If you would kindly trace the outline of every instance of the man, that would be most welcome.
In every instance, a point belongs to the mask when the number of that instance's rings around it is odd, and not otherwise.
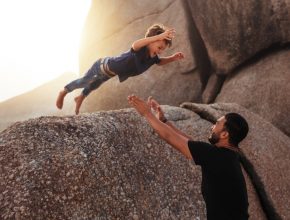
[[[165,117],[160,105],[153,99],[149,98],[147,103],[134,95],[130,95],[128,99],[129,104],[137,110],[140,114],[146,118],[150,125],[159,135],[163,139],[169,144],[182,153],[186,158],[195,160],[196,165],[201,165],[202,171],[202,194],[206,203],[207,215],[207,220],[241,220],[248,219],[248,201],[246,185],[239,161],[239,150],[238,145],[246,136],[248,132],[248,125],[245,119],[237,113],[229,113],[217,120],[216,124],[212,126],[209,141],[212,144],[198,141],[193,141],[191,137],[185,134],[172,125]],[[156,111],[156,116],[151,112],[151,108]]]

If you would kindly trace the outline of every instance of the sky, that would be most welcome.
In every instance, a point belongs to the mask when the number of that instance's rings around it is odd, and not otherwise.
[[[90,0],[0,0],[0,102],[30,90],[46,82],[56,78],[66,72],[74,72],[78,75],[78,56],[81,33],[91,2]]]

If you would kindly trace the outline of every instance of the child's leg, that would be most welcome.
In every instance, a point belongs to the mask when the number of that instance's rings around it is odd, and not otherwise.
[[[62,91],[60,91],[57,99],[56,104],[57,108],[62,109],[65,96],[70,92],[71,92],[76,89],[80,88],[84,88],[88,86],[94,81],[97,76],[96,72],[94,68],[96,68],[95,65],[94,65],[83,77],[75,80],[66,85]]]
[[[80,94],[80,95],[74,98],[74,99],[76,103],[76,105],[75,112],[77,116],[79,114],[79,110],[81,106],[83,101],[83,100],[87,97],[82,94]]]
[[[75,111],[76,114],[79,114],[79,110],[83,101],[90,93],[92,91],[96,89],[103,83],[109,79],[109,77],[103,74],[98,74],[95,80],[86,87],[84,88],[80,96],[75,97],[76,106]]]
[[[95,80],[96,74],[88,72],[84,77],[77,79],[71,82],[65,86],[65,89],[68,91],[66,92],[71,92],[76,89],[83,88],[87,87],[87,86]]]
[[[63,105],[64,97],[67,95],[68,91],[64,88],[63,90],[59,92],[59,94],[57,98],[56,104],[57,108],[62,109]]]

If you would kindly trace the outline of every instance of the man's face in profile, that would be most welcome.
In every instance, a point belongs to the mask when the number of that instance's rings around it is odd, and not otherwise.
[[[208,138],[209,142],[214,145],[219,142],[221,133],[222,132],[224,131],[224,124],[226,120],[224,116],[220,118],[219,118],[215,124],[211,127],[211,132]]]

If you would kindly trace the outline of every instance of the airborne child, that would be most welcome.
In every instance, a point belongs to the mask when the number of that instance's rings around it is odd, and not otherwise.
[[[172,39],[176,31],[172,28],[166,28],[160,24],[155,24],[148,29],[144,38],[135,41],[129,50],[116,57],[107,57],[99,59],[96,61],[83,77],[75,80],[66,85],[62,91],[60,91],[55,105],[60,109],[62,109],[65,96],[74,90],[80,88],[84,88],[81,94],[74,99],[76,103],[75,113],[79,115],[79,110],[83,101],[90,93],[92,91],[96,89],[103,83],[112,77],[117,76],[119,77],[119,81],[122,82],[129,77],[138,75],[144,72],[154,64],[163,65],[185,58],[182,52],[178,52],[168,57],[159,57],[165,49],[172,45]]]

